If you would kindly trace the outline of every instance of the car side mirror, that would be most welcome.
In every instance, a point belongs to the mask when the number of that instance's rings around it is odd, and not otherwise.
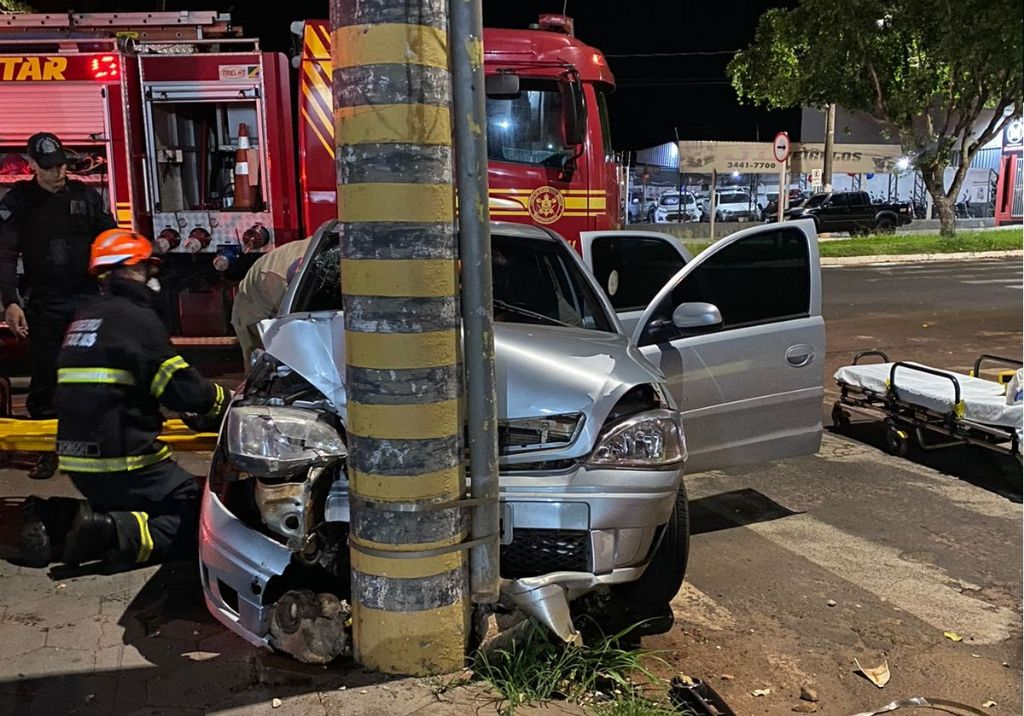
[[[718,307],[713,304],[705,302],[686,302],[676,307],[672,315],[672,322],[677,328],[689,330],[706,330],[721,326],[723,320]]]
[[[566,148],[573,148],[584,143],[587,118],[582,84],[578,77],[574,76],[560,83],[560,89],[562,101],[564,126],[563,131],[564,140]]]

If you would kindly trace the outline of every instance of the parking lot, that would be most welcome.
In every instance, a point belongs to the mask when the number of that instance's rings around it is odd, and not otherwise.
[[[850,714],[914,695],[950,699],[978,708],[993,700],[992,714],[1021,712],[1021,497],[1019,464],[962,448],[898,458],[885,455],[877,425],[860,424],[839,435],[827,431],[819,455],[767,465],[687,476],[693,537],[687,583],[673,604],[677,621],[670,634],[644,640],[676,670],[708,680],[739,713],[786,713],[797,704],[802,684],[819,692],[819,713]],[[424,681],[387,680],[342,666],[313,669],[257,652],[216,624],[205,610],[194,564],[178,563],[110,575],[19,567],[0,561],[0,713],[122,713],[257,712],[294,713],[492,713],[495,705],[471,689],[437,696]],[[1021,356],[1021,261],[1017,259],[825,268],[823,282],[827,331],[825,422],[836,394],[829,377],[858,350],[883,349],[893,358],[966,371],[980,352]],[[34,484],[16,464],[1,470],[0,557],[12,557],[16,543],[19,502],[28,494],[73,494],[65,477]],[[867,667],[887,662],[893,678],[882,691],[855,673],[854,658]],[[181,462],[201,474],[205,456],[195,453]]]

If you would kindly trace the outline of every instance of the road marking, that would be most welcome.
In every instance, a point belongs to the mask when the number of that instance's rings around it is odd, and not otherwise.
[[[866,540],[838,529],[807,515],[797,515],[789,518],[748,525],[747,528],[778,546],[807,560],[931,625],[939,631],[952,630],[979,644],[995,644],[1011,636],[1021,621],[1013,610],[993,605],[958,590],[980,590],[979,586],[957,580],[936,566],[903,558],[897,549]]]
[[[1020,280],[1017,276],[1013,278],[987,279],[988,280],[961,280],[960,283],[973,285],[988,284],[1002,284],[1011,283]]]
[[[1020,290],[1024,290],[1024,284],[1020,285],[1014,285],[1006,286],[1006,288]]]
[[[715,631],[719,631],[734,627],[736,623],[734,618],[730,611],[724,607],[719,605],[710,597],[688,582],[684,582],[680,590],[670,603],[675,618]]]

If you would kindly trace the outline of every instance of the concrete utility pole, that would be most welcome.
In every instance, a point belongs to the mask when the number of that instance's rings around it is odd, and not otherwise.
[[[835,103],[827,104],[826,111],[826,122],[824,140],[824,152],[822,177],[823,191],[828,192],[832,191],[833,144],[834,146],[835,125],[836,107]]]
[[[344,309],[348,420],[354,657],[360,664],[385,673],[424,675],[450,672],[463,667],[469,619],[469,593],[464,522],[458,502],[464,491],[460,352],[454,214],[446,0],[331,0],[333,91],[338,167],[338,209],[342,234],[341,276]]]

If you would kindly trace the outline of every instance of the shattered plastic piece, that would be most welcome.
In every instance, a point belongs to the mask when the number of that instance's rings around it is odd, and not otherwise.
[[[682,673],[672,678],[668,694],[670,702],[679,712],[692,714],[696,716],[735,716],[735,713],[714,689],[699,679],[694,679]]]
[[[883,688],[889,681],[891,676],[887,661],[883,661],[882,665],[876,667],[868,668],[863,667],[855,657],[854,661],[859,671],[865,675],[869,680],[879,688]]]
[[[983,708],[991,708],[997,705],[997,702],[996,702],[992,700],[987,700],[982,704]]]
[[[954,642],[961,642],[963,639],[963,637],[955,632],[951,631],[945,631],[944,634],[945,637]]]
[[[831,607],[835,607],[837,604],[836,600],[830,599],[827,602],[827,606]]]
[[[725,673],[724,673],[720,675],[720,678],[725,681],[730,681],[735,679],[735,676],[731,674]]]
[[[767,696],[771,694],[771,688],[766,688],[762,689],[756,689],[751,692],[752,696],[758,697]]]
[[[280,707],[281,707],[282,703],[281,699],[277,698],[274,698],[271,703],[272,708],[276,709]]]

